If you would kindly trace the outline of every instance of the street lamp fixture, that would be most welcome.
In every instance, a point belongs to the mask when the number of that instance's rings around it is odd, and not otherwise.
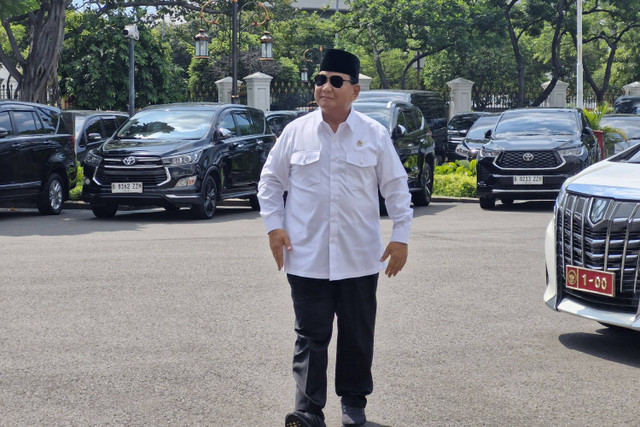
[[[273,38],[268,31],[265,31],[263,36],[260,38],[261,44],[261,56],[260,60],[273,60]]]
[[[307,49],[303,52],[302,57],[303,61],[310,63],[311,71],[315,70],[315,65],[313,65],[314,60],[307,57],[307,55],[312,49],[315,50],[317,49],[319,53],[319,59],[318,63],[322,63],[323,51],[323,46],[319,46],[321,47]],[[304,64],[300,71],[301,81],[305,82],[309,81],[309,69]]]
[[[198,34],[194,37],[195,41],[195,59],[208,59],[209,41],[210,39],[208,35],[206,34],[204,29],[200,29]]]

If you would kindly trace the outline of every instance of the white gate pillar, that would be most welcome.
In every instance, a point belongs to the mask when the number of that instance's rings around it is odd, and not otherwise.
[[[546,100],[543,104],[543,106],[548,107],[552,107],[567,108],[567,91],[570,84],[558,80],[554,88],[549,95]],[[546,82],[541,85],[543,90],[547,88],[550,82]]]
[[[247,105],[253,107],[260,109],[264,111],[269,111],[271,103],[270,84],[273,77],[260,72],[256,72],[244,78],[247,85]]]
[[[634,82],[623,86],[624,92],[625,90],[625,95],[629,95],[634,96],[640,95],[640,82]]]
[[[218,102],[225,103],[232,103],[231,91],[232,93],[232,84],[233,80],[232,77],[226,77],[222,79],[215,82],[218,89]],[[241,81],[237,81],[239,87],[242,83]]]
[[[361,91],[366,91],[370,90],[371,85],[373,78],[365,75],[363,74],[359,74],[359,82],[361,89]]]
[[[449,119],[455,115],[455,114],[472,111],[472,94],[471,92],[474,82],[463,78],[458,78],[446,83],[450,89]]]

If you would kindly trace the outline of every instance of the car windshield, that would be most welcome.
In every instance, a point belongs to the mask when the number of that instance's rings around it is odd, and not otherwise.
[[[214,114],[214,111],[177,110],[151,110],[139,112],[126,123],[118,133],[118,138],[131,139],[166,139],[170,140],[199,139],[205,137],[211,126]]]
[[[392,119],[391,114],[391,110],[387,109],[383,107],[375,106],[365,104],[353,103],[352,106],[358,111],[366,115],[382,124],[385,128],[389,129]]]
[[[460,116],[455,116],[449,121],[448,129],[453,130],[468,130],[474,123],[478,119],[478,115],[462,115]]]
[[[606,116],[602,118],[600,124],[602,127],[606,126],[622,130],[626,135],[628,139],[640,139],[640,115],[626,118],[622,117],[606,117]]]
[[[484,117],[480,117],[471,127],[466,135],[468,139],[485,139],[485,133],[494,126],[497,121],[498,116],[486,116]]]
[[[499,138],[514,135],[577,135],[579,131],[578,123],[574,114],[569,112],[553,111],[522,111],[511,113],[504,113],[497,125],[494,136]]]

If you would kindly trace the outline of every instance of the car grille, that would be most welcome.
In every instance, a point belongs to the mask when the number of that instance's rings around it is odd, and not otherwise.
[[[562,159],[559,158],[554,151],[504,151],[496,161],[496,165],[502,168],[515,169],[535,169],[556,168],[562,163]],[[530,160],[525,160],[525,157],[530,158]]]
[[[168,173],[162,162],[162,159],[158,157],[135,157],[135,163],[131,165],[127,165],[123,162],[125,156],[120,157],[106,157],[97,170],[94,179],[101,185],[109,186],[115,182],[142,182],[144,186],[158,186],[166,183],[169,179]]]
[[[610,199],[583,196],[569,193],[563,200],[559,200],[556,213],[558,277],[559,283],[563,284],[563,292],[583,301],[590,305],[617,311],[637,312],[640,288],[638,282],[640,267],[639,253],[640,249],[640,201],[621,201]],[[611,297],[583,292],[565,287],[566,265],[570,265],[615,273],[615,296]]]

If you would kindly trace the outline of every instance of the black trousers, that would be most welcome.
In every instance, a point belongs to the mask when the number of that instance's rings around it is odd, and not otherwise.
[[[288,275],[296,320],[295,329],[297,335],[293,363],[293,375],[297,385],[295,406],[296,410],[314,413],[323,416],[322,410],[327,401],[327,381],[328,347],[332,336],[334,317],[337,317],[337,348],[335,382],[336,394],[340,396],[343,404],[358,407],[366,407],[366,397],[374,390],[371,369],[373,354],[375,321],[377,304],[376,295],[378,273],[370,276],[333,281]]]

